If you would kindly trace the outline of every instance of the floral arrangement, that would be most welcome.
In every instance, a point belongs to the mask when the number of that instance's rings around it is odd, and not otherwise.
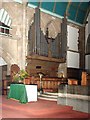
[[[17,73],[14,73],[13,79],[16,81],[22,81],[29,76],[27,72],[25,70],[21,70]]]

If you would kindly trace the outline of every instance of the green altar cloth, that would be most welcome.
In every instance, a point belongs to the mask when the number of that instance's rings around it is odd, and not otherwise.
[[[10,86],[10,90],[8,94],[8,98],[12,98],[18,100],[19,100],[20,103],[27,103],[28,101],[26,90],[25,85],[23,84],[11,84]]]

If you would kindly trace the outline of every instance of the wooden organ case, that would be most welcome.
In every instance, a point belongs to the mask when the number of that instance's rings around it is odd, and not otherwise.
[[[51,77],[57,77],[58,68],[59,64],[65,62],[65,54],[66,54],[64,49],[66,49],[65,46],[62,46],[62,42],[61,33],[58,33],[56,37],[55,38],[49,37],[49,31],[47,27],[46,33],[44,36],[44,34],[40,27],[40,12],[39,8],[36,8],[35,11],[34,17],[34,21],[30,27],[29,31],[28,32],[28,47],[27,64],[27,70],[31,76],[38,76],[38,73],[41,72],[46,76]],[[63,31],[62,33],[64,34]]]
[[[49,83],[51,84],[50,80],[51,82],[52,78],[53,80],[52,82],[56,84],[56,88],[58,88],[59,79],[58,78],[58,68],[60,63],[65,63],[66,57],[66,44],[67,39],[66,35],[67,35],[64,31],[66,30],[67,32],[67,29],[62,29],[61,33],[60,34],[59,32],[55,38],[53,38],[49,36],[49,32],[48,27],[47,27],[45,36],[44,34],[40,27],[40,12],[39,8],[36,8],[35,11],[34,17],[34,21],[30,27],[28,33],[28,51],[27,60],[27,64],[26,68],[31,77],[32,77],[33,75],[36,80],[39,87],[39,83],[38,81],[35,77],[39,77],[38,73],[42,73],[44,74],[43,78],[44,76],[47,86],[44,88],[53,88],[51,87],[47,87],[50,86]],[[59,27],[66,28],[66,24],[66,18],[65,18],[62,23],[62,26]],[[62,38],[61,34],[65,37],[62,40]],[[61,43],[64,42],[64,44]],[[44,84],[43,86],[45,86]]]

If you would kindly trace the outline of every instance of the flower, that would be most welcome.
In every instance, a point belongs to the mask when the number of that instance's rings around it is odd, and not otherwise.
[[[22,81],[29,76],[27,72],[25,70],[21,70],[17,73],[14,73],[13,79],[16,81],[22,80]]]

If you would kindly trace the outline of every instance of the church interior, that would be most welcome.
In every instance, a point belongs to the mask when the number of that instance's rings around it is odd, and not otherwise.
[[[0,1],[0,101],[0,105],[1,109],[0,118],[62,118],[85,119],[89,120],[90,116],[90,108],[89,110],[90,102],[90,49],[90,28],[89,30],[90,22],[90,1],[86,0],[86,2],[82,1],[83,0],[77,1],[72,0],[60,1],[56,0],[52,1],[38,0],[9,0],[5,1]],[[26,113],[23,113],[25,109]]]

